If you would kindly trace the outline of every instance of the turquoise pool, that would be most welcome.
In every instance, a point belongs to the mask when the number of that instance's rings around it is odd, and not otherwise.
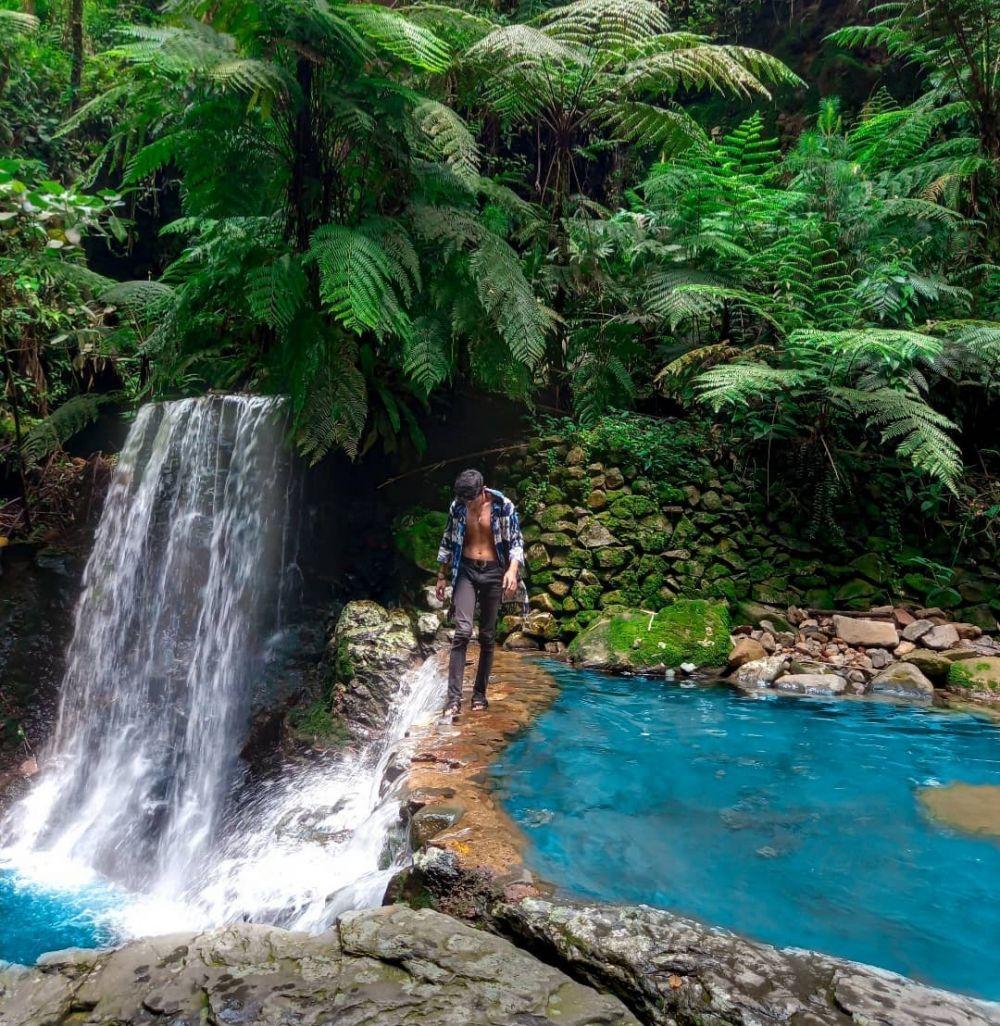
[[[918,798],[921,789],[954,782],[1000,785],[1000,728],[971,714],[869,701],[744,696],[723,685],[684,687],[652,680],[614,678],[553,665],[563,690],[554,705],[508,748],[492,771],[507,808],[527,833],[531,868],[572,895],[611,901],[642,902],[684,913],[775,944],[808,947],[885,967],[945,987],[1000,1000],[1000,840],[963,835],[928,819]]]
[[[84,887],[66,891],[47,889],[19,878],[13,871],[0,869],[0,961],[30,965],[43,953],[73,947],[97,947],[113,943],[114,935],[107,925],[102,925],[102,916],[118,904],[110,892],[100,887]]]

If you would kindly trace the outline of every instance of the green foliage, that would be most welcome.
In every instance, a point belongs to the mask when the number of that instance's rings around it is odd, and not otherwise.
[[[350,741],[350,734],[343,720],[332,713],[329,701],[321,698],[313,701],[296,705],[289,711],[287,719],[289,730],[297,738],[327,747],[342,747]]]

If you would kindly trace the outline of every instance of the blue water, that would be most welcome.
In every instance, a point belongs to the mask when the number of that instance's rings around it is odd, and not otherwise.
[[[109,927],[101,922],[102,916],[117,904],[115,897],[104,888],[88,887],[64,891],[49,890],[23,881],[10,870],[0,870],[0,961],[30,965],[43,953],[73,947],[93,948],[113,943],[115,938]]]
[[[955,782],[1000,784],[1000,728],[972,715],[871,701],[744,696],[722,685],[686,688],[649,680],[612,678],[552,665],[563,690],[555,703],[506,752],[493,771],[506,806],[529,838],[528,864],[544,878],[580,897],[663,906],[771,943],[812,948],[895,970],[939,986],[1000,1000],[1000,840],[961,835],[926,818],[917,797],[920,787]]]

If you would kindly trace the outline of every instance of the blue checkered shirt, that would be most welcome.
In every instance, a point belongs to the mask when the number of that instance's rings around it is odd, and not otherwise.
[[[487,489],[491,497],[491,526],[497,557],[502,567],[506,569],[514,558],[520,566],[524,565],[523,539],[518,514],[514,505],[508,498],[498,491]],[[451,565],[451,582],[453,589],[456,583],[463,549],[466,526],[467,507],[464,501],[454,499],[449,509],[447,522],[438,553],[437,562]]]

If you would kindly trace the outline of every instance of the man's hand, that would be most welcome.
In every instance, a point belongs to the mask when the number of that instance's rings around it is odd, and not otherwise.
[[[446,588],[446,579],[442,576],[439,575],[436,582],[435,594],[438,601],[443,602],[445,598]]]
[[[517,590],[518,584],[518,569],[516,564],[512,564],[506,571],[503,578],[502,587],[503,597],[506,599],[513,597]]]

